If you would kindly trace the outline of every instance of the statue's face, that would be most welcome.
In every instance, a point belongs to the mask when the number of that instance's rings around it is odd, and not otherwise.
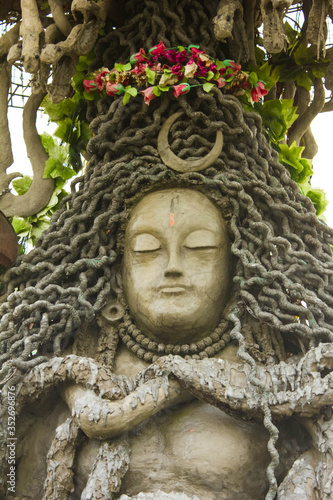
[[[124,292],[135,324],[150,338],[166,343],[190,343],[205,337],[218,325],[230,288],[230,274],[231,270],[230,245],[225,222],[216,206],[202,193],[188,189],[167,189],[149,194],[138,203],[133,210],[126,229],[123,269]]]

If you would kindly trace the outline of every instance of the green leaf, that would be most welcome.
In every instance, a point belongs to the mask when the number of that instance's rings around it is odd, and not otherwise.
[[[259,109],[260,114],[263,120],[263,124],[271,141],[276,144],[284,138],[286,133],[297,118],[297,107],[293,106],[293,99],[283,99],[281,100],[270,100],[265,102]]]
[[[216,61],[217,70],[219,73],[219,70],[225,67],[225,65],[223,61],[217,60]]]
[[[209,81],[213,79],[214,75],[215,74],[211,71],[208,71],[207,76],[207,80]]]
[[[166,85],[168,86],[162,87],[158,85],[159,86],[157,86],[160,91],[164,92],[168,92],[168,91],[170,88],[170,86]],[[155,91],[154,94],[156,95],[158,94],[155,94]]]
[[[74,176],[76,172],[72,169],[63,165],[60,161],[53,158],[49,158],[45,163],[44,173],[43,174],[43,178],[53,178],[60,177],[63,179],[67,180]]]
[[[311,189],[307,191],[306,195],[311,199],[316,209],[316,213],[318,217],[319,216],[322,215],[325,211],[327,207],[328,203],[325,192],[321,189],[315,189],[311,188]]]
[[[296,78],[296,83],[297,81],[298,85],[303,87],[307,90],[310,91],[313,85],[313,82],[306,72],[304,72]]]
[[[59,126],[58,126],[54,133],[54,135],[60,139],[64,142],[69,142],[71,135],[73,131],[73,122],[70,118],[66,118],[60,121]],[[65,161],[65,157],[63,161]]]
[[[49,153],[50,149],[54,146],[54,140],[51,135],[45,132],[41,135],[40,136],[41,142],[46,152]]]
[[[130,94],[130,95],[134,97],[138,94],[138,90],[134,87],[129,87],[125,89],[126,92]]]
[[[114,68],[115,66],[116,71],[122,72],[124,67],[123,65],[119,63],[115,63]]]
[[[316,78],[323,78],[326,74],[327,69],[327,65],[323,64],[318,64],[311,68],[311,71],[315,79]]]
[[[154,96],[155,94],[158,98],[161,94],[161,90],[158,86],[154,86],[153,89]]]
[[[131,95],[129,92],[125,91],[123,98],[123,104],[125,105],[129,102]]]
[[[32,183],[32,178],[29,176],[24,176],[23,178],[12,180],[12,184],[15,190],[19,196],[23,195],[27,192],[30,187]]]
[[[26,219],[14,216],[11,221],[11,223],[15,231],[15,233],[22,236],[30,231],[32,226],[30,222]]]
[[[256,73],[258,79],[257,81],[264,81],[266,90],[270,90],[275,84],[279,80],[280,70],[280,66],[277,65],[273,70],[272,66],[266,62],[259,68],[257,67],[255,70],[255,75]],[[251,77],[252,72],[249,76]]]
[[[203,90],[208,93],[210,92],[215,85],[211,83],[207,82],[203,85]]]
[[[287,22],[285,22],[284,25],[285,32],[288,38],[289,42],[289,49],[293,47],[298,41],[299,35],[300,33],[296,30]]]
[[[294,51],[293,55],[296,63],[297,65],[301,66],[314,63],[314,58],[312,52],[313,49],[302,44],[300,44],[298,48]]]
[[[132,66],[130,62],[124,65],[123,66],[123,71],[130,71]]]
[[[155,81],[156,75],[155,71],[153,71],[149,68],[147,67],[145,70],[149,84],[154,85]],[[170,73],[171,75],[171,70]],[[164,71],[166,71],[165,69]]]
[[[43,219],[37,222],[39,223],[35,225],[36,224],[33,225],[30,233],[31,237],[33,243],[35,243],[36,239],[40,237],[43,232],[47,229],[48,229],[50,222],[47,220]]]
[[[95,98],[95,93],[93,92],[89,92],[91,93],[86,92],[86,90],[84,90],[83,95],[84,99],[86,100],[93,101]]]
[[[255,86],[256,82],[257,84],[259,79],[257,73],[253,72],[251,72],[249,76],[249,84],[253,86],[254,84]]]
[[[299,184],[303,184],[308,180],[309,176],[313,174],[312,165],[312,161],[308,159],[300,157],[304,151],[304,147],[296,146],[296,141],[290,146],[283,144],[279,144],[280,153],[279,154],[279,161],[287,167],[291,175],[292,179],[296,181]]]
[[[74,111],[77,105],[70,99],[65,99],[59,103],[53,103],[50,101],[48,96],[45,97],[41,105],[44,109],[44,113],[46,113],[51,121],[55,121],[56,122],[63,119],[66,116],[70,116]]]

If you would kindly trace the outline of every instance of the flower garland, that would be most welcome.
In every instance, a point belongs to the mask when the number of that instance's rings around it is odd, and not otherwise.
[[[123,94],[123,103],[127,104],[130,98],[135,96],[140,92],[144,97],[144,101],[148,106],[151,100],[172,89],[176,98],[189,92],[192,87],[202,86],[205,92],[210,92],[213,87],[223,88],[225,93],[230,93],[238,97],[246,95],[250,101],[258,102],[261,97],[267,94],[264,82],[260,81],[255,72],[249,73],[241,70],[241,65],[231,60],[220,61],[209,56],[197,45],[191,45],[187,47],[180,46],[167,49],[161,40],[158,45],[151,48],[147,55],[143,48],[131,56],[130,61],[126,64],[116,63],[114,68],[110,70],[103,68],[94,73],[92,79],[83,80],[84,89],[88,94],[93,91],[106,94],[112,97]],[[191,85],[188,80],[194,78],[202,80],[202,84]]]

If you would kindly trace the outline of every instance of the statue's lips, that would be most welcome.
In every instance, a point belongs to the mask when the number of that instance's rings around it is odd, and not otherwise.
[[[186,292],[189,287],[188,287],[184,285],[179,285],[175,286],[163,286],[159,288],[160,293],[168,295],[181,294]]]

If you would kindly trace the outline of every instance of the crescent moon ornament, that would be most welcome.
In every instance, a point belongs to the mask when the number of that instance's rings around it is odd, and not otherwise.
[[[173,153],[168,142],[168,137],[169,131],[172,125],[183,113],[182,111],[172,115],[166,120],[161,129],[158,138],[158,150],[163,163],[174,170],[182,173],[186,173],[200,171],[208,167],[218,158],[222,150],[223,144],[223,135],[221,130],[217,130],[216,135],[216,140],[213,148],[205,157],[194,160],[183,160]]]

